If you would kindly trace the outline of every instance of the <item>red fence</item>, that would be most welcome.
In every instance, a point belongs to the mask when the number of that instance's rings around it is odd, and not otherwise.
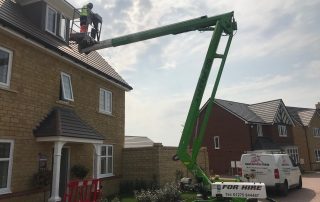
[[[63,198],[63,202],[98,202],[101,197],[101,180],[99,179],[91,179],[93,180],[75,181],[69,181],[68,186]]]

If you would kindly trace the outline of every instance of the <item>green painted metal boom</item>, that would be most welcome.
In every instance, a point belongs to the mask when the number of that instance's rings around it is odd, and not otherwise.
[[[201,179],[204,185],[210,186],[210,179],[196,163],[197,158],[204,137],[205,131],[215,96],[227,56],[234,32],[238,28],[234,19],[234,12],[224,14],[211,17],[206,16],[185,21],[149,30],[114,38],[105,40],[87,48],[81,49],[81,52],[87,53],[91,51],[110,47],[114,47],[159,37],[171,34],[178,34],[186,32],[198,30],[201,31],[213,30],[213,34],[210,43],[202,69],[196,88],[188,114],[184,127],[178,149],[177,154],[178,157],[187,168],[199,179]],[[209,99],[203,122],[201,124],[199,133],[194,137],[192,137],[197,120],[199,116],[199,109],[207,82],[214,60],[218,58],[221,59],[220,65],[211,96]],[[223,54],[218,54],[217,51],[220,40],[223,35],[227,36],[228,38]],[[191,144],[193,145],[191,155],[188,151]],[[192,138],[194,138],[192,144],[191,142]]]

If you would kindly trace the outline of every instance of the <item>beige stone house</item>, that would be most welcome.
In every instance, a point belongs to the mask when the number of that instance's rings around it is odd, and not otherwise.
[[[87,55],[78,53],[76,44],[68,44],[69,25],[74,9],[70,4],[63,0],[0,0],[0,201],[21,201],[25,202],[50,201],[59,201],[65,190],[67,181],[71,179],[70,168],[74,165],[79,164],[83,165],[89,169],[88,178],[101,178],[103,182],[103,194],[112,194],[118,192],[122,169],[122,153],[124,141],[125,115],[125,93],[133,88],[95,51]],[[46,189],[40,189],[33,184],[33,176],[40,170],[47,170],[52,172],[52,181]]]
[[[297,124],[293,129],[294,141],[297,146],[298,144],[299,150],[300,162],[304,170],[320,170],[320,115],[319,111],[320,107],[318,103],[315,109],[305,108],[291,107],[287,107],[290,114],[293,118]]]

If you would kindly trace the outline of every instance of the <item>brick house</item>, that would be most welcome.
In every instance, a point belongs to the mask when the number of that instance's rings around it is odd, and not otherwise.
[[[231,161],[239,161],[242,153],[245,151],[254,150],[260,150],[281,149],[287,151],[298,161],[298,147],[294,145],[293,138],[292,127],[294,123],[285,106],[281,99],[254,104],[248,104],[217,99],[216,99],[212,108],[212,110],[205,133],[203,145],[207,148],[209,159],[209,169],[212,174],[225,174],[230,173]],[[207,103],[201,108],[197,126],[201,124],[207,107]],[[195,131],[199,132],[199,128],[195,127]]]
[[[299,148],[300,162],[304,170],[320,170],[320,113],[315,109],[306,108],[290,107],[286,107],[296,123],[296,127],[293,128],[294,142]],[[317,104],[316,107],[320,107]]]
[[[79,53],[76,44],[68,44],[69,26],[74,8],[64,0],[0,0],[0,200],[13,202],[18,201],[29,202],[43,201],[44,197],[50,201],[59,201],[65,189],[67,181],[71,179],[70,169],[73,165],[80,164],[86,166],[89,170],[88,178],[101,178],[103,182],[103,189],[105,194],[112,194],[118,192],[122,169],[122,153],[124,141],[125,115],[125,93],[133,88],[95,51],[87,55]],[[45,189],[40,189],[33,185],[33,176],[41,170],[48,170],[52,172],[52,181],[50,186]]]

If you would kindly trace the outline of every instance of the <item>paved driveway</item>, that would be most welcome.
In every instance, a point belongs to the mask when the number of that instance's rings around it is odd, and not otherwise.
[[[320,172],[316,173],[304,174],[302,180],[303,184],[303,188],[299,190],[297,189],[290,190],[287,197],[278,196],[272,192],[267,194],[272,198],[276,200],[278,202],[320,202]]]

